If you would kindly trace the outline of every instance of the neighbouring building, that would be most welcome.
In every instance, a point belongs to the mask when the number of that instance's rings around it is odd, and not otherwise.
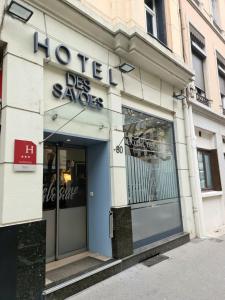
[[[225,120],[224,116],[225,110],[225,35],[224,35],[225,23],[222,13],[225,8],[225,3],[221,0],[205,0],[203,1],[180,1],[181,14],[184,50],[184,61],[191,67],[192,65],[195,72],[194,82],[189,86],[188,93],[188,101],[185,110],[190,128],[188,139],[191,159],[190,169],[192,174],[192,193],[195,205],[195,209],[199,217],[198,221],[198,236],[206,236],[222,229],[225,224],[225,197],[224,193],[225,185]]]
[[[190,129],[179,94],[193,79],[192,67],[184,63],[182,37],[178,0],[158,1],[109,0],[105,1],[51,0],[20,0],[1,3],[1,23],[0,36],[2,79],[0,150],[0,295],[5,299],[42,299],[42,293],[46,299],[61,299],[77,291],[74,264],[79,270],[80,282],[86,278],[83,271],[91,271],[90,280],[97,282],[98,278],[93,279],[97,267],[105,271],[110,264],[115,273],[132,263],[122,260],[140,252],[154,242],[164,240],[188,232],[193,238],[196,234],[196,222],[194,214],[189,171],[190,158],[186,137]],[[213,150],[215,139],[203,122],[196,124],[196,130],[202,134],[203,143],[209,141]],[[17,18],[19,13],[25,18],[24,22]],[[213,114],[209,108],[206,114]],[[106,278],[111,271],[101,277]],[[133,263],[138,261],[134,256]],[[221,150],[223,145],[221,134]],[[83,286],[91,285],[86,282]]]

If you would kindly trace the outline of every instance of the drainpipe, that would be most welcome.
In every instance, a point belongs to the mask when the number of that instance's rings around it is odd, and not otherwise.
[[[197,157],[197,153],[196,140],[194,128],[193,116],[192,107],[190,103],[189,105],[186,99],[183,102],[184,119],[187,147],[187,151],[189,171],[189,175],[193,207],[193,213],[194,217],[195,227],[196,236],[200,238],[205,236],[205,231],[203,219],[203,210],[201,190],[200,184],[198,164]],[[189,96],[188,91],[187,94],[187,99]]]
[[[180,18],[181,32],[182,46],[183,58],[185,63],[188,63],[187,56],[187,51],[185,45],[185,36],[184,32],[186,31],[185,20],[183,12],[183,0],[179,0],[179,14]]]
[[[189,173],[190,185],[192,197],[194,219],[196,236],[200,238],[205,236],[205,232],[203,216],[203,210],[201,190],[199,174],[197,155],[197,151],[196,140],[195,134],[193,117],[192,106],[188,101],[190,98],[189,90],[186,88],[186,98],[183,102],[184,121],[185,125],[185,130],[187,146],[187,150]],[[184,63],[188,64],[187,49],[185,46],[185,32],[186,28],[185,23],[185,18],[183,12],[183,0],[179,0],[179,9],[181,29],[181,33],[183,54]]]

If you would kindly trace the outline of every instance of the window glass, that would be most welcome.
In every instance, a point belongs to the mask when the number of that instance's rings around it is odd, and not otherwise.
[[[225,114],[225,60],[223,56],[219,53],[217,51],[217,60],[218,72],[219,84],[221,99],[222,109],[222,113]]]
[[[155,1],[151,0],[145,0],[145,4],[152,10],[154,9],[153,2]]]
[[[209,154],[205,154],[204,156],[205,162],[205,169],[207,181],[207,188],[211,189],[212,187],[212,180],[211,167],[210,156]]]
[[[199,173],[200,181],[201,189],[205,189],[206,187],[206,181],[204,167],[203,157],[202,152],[198,151],[198,157]]]
[[[198,150],[198,161],[199,173],[201,189],[212,189],[213,187],[212,177],[211,162],[210,152],[202,150]]]
[[[146,12],[147,26],[147,32],[151,34],[154,34],[153,29],[153,17],[147,10]]]
[[[43,175],[43,209],[46,210],[51,210],[56,209],[57,188],[56,187],[57,172],[56,165],[56,148],[53,146],[49,146],[45,145],[44,150],[44,154]]]
[[[221,99],[222,103],[223,113],[225,113],[224,109],[225,111],[225,95],[221,94]]]
[[[165,11],[164,0],[145,0],[146,18],[146,25],[147,33],[151,34],[152,35],[162,42],[162,43],[166,45],[167,43],[166,28]]]
[[[125,147],[127,171],[128,195],[129,203],[133,204],[145,202],[173,199],[178,199],[178,182],[175,157],[175,149],[173,138],[173,127],[172,123],[128,108],[123,108],[123,112],[125,116],[124,135],[125,133]]]
[[[225,95],[225,78],[219,74],[219,76],[220,90],[221,94]]]
[[[212,6],[212,12],[214,21],[218,24],[219,24],[219,13],[218,4],[218,0],[211,0]]]

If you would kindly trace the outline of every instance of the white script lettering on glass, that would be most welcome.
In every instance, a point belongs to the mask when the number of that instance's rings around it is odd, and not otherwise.
[[[47,203],[56,201],[57,191],[55,186],[53,182],[50,186],[44,186],[43,189],[43,202]],[[61,186],[59,190],[59,200],[72,200],[74,195],[78,194],[78,186],[72,187],[65,187]]]

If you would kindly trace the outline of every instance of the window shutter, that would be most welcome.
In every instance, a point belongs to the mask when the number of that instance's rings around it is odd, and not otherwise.
[[[166,45],[167,43],[166,31],[165,14],[164,0],[157,0],[159,1],[155,1],[156,11],[156,15],[157,29],[158,39],[163,43]]]
[[[219,65],[221,65],[224,69],[225,67],[225,59],[217,50],[216,52],[217,60]]]
[[[197,87],[203,91],[205,91],[204,75],[203,68],[203,62],[201,58],[199,57],[194,53],[192,53],[192,60],[193,66],[195,73],[195,83],[196,87]]]
[[[214,20],[218,25],[219,23],[219,14],[218,5],[218,1],[216,0],[211,0],[212,4],[212,12]]]
[[[225,78],[223,77],[219,74],[219,78],[220,88],[220,93],[224,95],[225,95]]]
[[[190,31],[191,41],[195,42],[201,49],[204,49],[205,47],[205,39],[203,35],[197,30],[195,28],[191,23],[190,25]]]
[[[219,191],[221,191],[221,184],[220,175],[219,166],[218,162],[217,149],[215,149],[210,152],[211,154],[211,167],[212,171],[213,185],[214,190]]]

